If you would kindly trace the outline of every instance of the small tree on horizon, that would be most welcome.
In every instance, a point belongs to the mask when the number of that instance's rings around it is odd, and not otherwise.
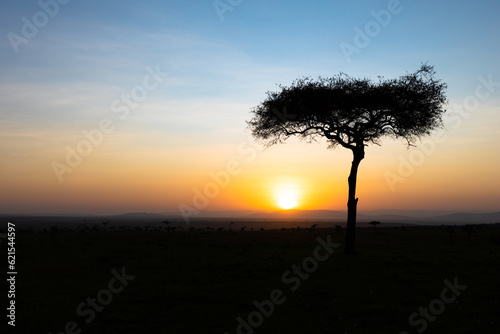
[[[381,224],[381,222],[377,221],[370,221],[372,222],[368,223],[374,227],[374,232],[375,230],[377,225]]]
[[[387,79],[381,78],[376,82],[366,78],[358,79],[342,74],[329,78],[320,77],[316,80],[307,77],[298,79],[289,87],[279,85],[281,90],[277,92],[267,92],[267,99],[251,110],[253,117],[248,123],[254,137],[263,141],[267,147],[283,142],[290,137],[296,136],[308,142],[316,141],[318,137],[325,137],[331,149],[339,145],[352,151],[353,159],[348,180],[348,212],[345,245],[345,254],[355,253],[356,212],[357,213],[356,183],[359,164],[365,158],[365,147],[371,144],[380,145],[382,137],[403,138],[410,147],[421,137],[430,134],[432,130],[442,126],[442,116],[445,112],[444,108],[446,84],[434,78],[435,71],[432,66],[424,64],[414,73],[410,73],[395,79]]]

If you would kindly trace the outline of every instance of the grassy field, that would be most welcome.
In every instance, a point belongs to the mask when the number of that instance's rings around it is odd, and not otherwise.
[[[257,333],[419,333],[500,333],[500,227],[490,224],[469,236],[460,226],[451,234],[447,228],[397,228],[357,229],[357,255],[349,256],[342,255],[342,246],[330,254],[318,243],[317,237],[343,244],[344,232],[332,229],[229,232],[91,232],[17,233],[16,333],[250,333],[250,328]],[[449,289],[442,294],[447,285],[444,281],[462,286],[456,295]],[[426,316],[418,314],[420,307],[431,309]],[[95,308],[88,303],[88,297],[97,298]],[[129,276],[121,281],[116,278],[119,273]],[[293,265],[302,266],[296,272],[290,271]],[[239,325],[238,318],[244,319],[247,325]],[[413,326],[408,319],[414,312]],[[254,301],[264,307],[260,312]],[[316,254],[322,260],[313,260]]]

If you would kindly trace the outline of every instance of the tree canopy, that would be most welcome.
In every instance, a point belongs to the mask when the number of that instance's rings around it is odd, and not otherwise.
[[[324,137],[328,140],[330,147],[342,146],[350,149],[372,143],[379,145],[382,137],[404,138],[410,146],[418,138],[429,133],[434,129],[442,125],[442,115],[445,111],[443,107],[446,101],[444,93],[447,85],[434,78],[434,70],[432,66],[422,65],[418,71],[393,79],[379,78],[378,82],[366,78],[360,79],[341,74],[328,78],[320,77],[316,80],[306,77],[294,81],[290,87],[280,85],[281,91],[275,92],[267,92],[268,98],[252,110],[254,116],[248,123],[254,137],[264,140],[267,146],[282,142],[292,135],[310,141],[319,137]]]

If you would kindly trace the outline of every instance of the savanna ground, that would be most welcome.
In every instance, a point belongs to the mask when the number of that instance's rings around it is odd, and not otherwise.
[[[375,333],[418,333],[427,324],[424,333],[500,333],[500,228],[499,224],[485,226],[470,236],[457,226],[453,234],[446,228],[397,228],[357,229],[357,255],[345,256],[341,246],[304,279],[298,279],[300,286],[283,281],[282,275],[295,264],[300,265],[304,259],[314,256],[318,236],[326,241],[330,234],[333,241],[343,244],[344,232],[332,228],[231,232],[102,232],[17,232],[16,333],[232,333],[237,333],[238,317],[245,319],[257,309],[253,302],[268,299],[273,290],[280,289],[286,298],[268,317],[264,316],[261,325],[253,329],[255,333]],[[119,294],[112,294],[112,300],[88,323],[89,313],[83,316],[77,313],[78,306],[108,287],[114,269],[120,273],[124,267],[127,275],[135,276]],[[456,280],[467,288],[451,303],[441,303],[445,308],[431,322],[419,315],[413,319],[419,324],[412,327],[408,318],[421,307],[428,308],[430,303],[440,298],[446,279],[452,283]],[[66,323],[76,322],[76,327],[65,330]],[[239,333],[248,333],[247,329],[241,327]],[[439,307],[439,302],[434,302],[433,307]],[[447,292],[446,299],[454,295]],[[100,298],[107,298],[103,291]],[[257,315],[253,323],[260,321]]]

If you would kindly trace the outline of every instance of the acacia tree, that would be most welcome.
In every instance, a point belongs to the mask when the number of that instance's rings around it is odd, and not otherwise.
[[[422,136],[429,135],[432,130],[442,126],[442,116],[445,112],[444,106],[446,102],[445,92],[447,85],[434,77],[434,67],[424,64],[414,73],[410,73],[395,79],[386,79],[379,77],[379,81],[373,81],[366,78],[358,79],[342,74],[329,78],[320,77],[316,80],[307,77],[295,80],[290,87],[279,86],[281,90],[276,92],[267,92],[267,98],[251,111],[253,117],[248,123],[254,137],[263,141],[267,147],[282,142],[295,135],[308,142],[316,141],[319,136],[327,139],[329,149],[341,146],[351,150],[354,155],[348,180],[348,211],[345,248],[345,253],[349,254],[354,253],[357,205],[356,190],[356,181],[359,164],[365,156],[365,147],[371,144],[380,145],[382,137],[403,138],[407,145],[412,145]]]

